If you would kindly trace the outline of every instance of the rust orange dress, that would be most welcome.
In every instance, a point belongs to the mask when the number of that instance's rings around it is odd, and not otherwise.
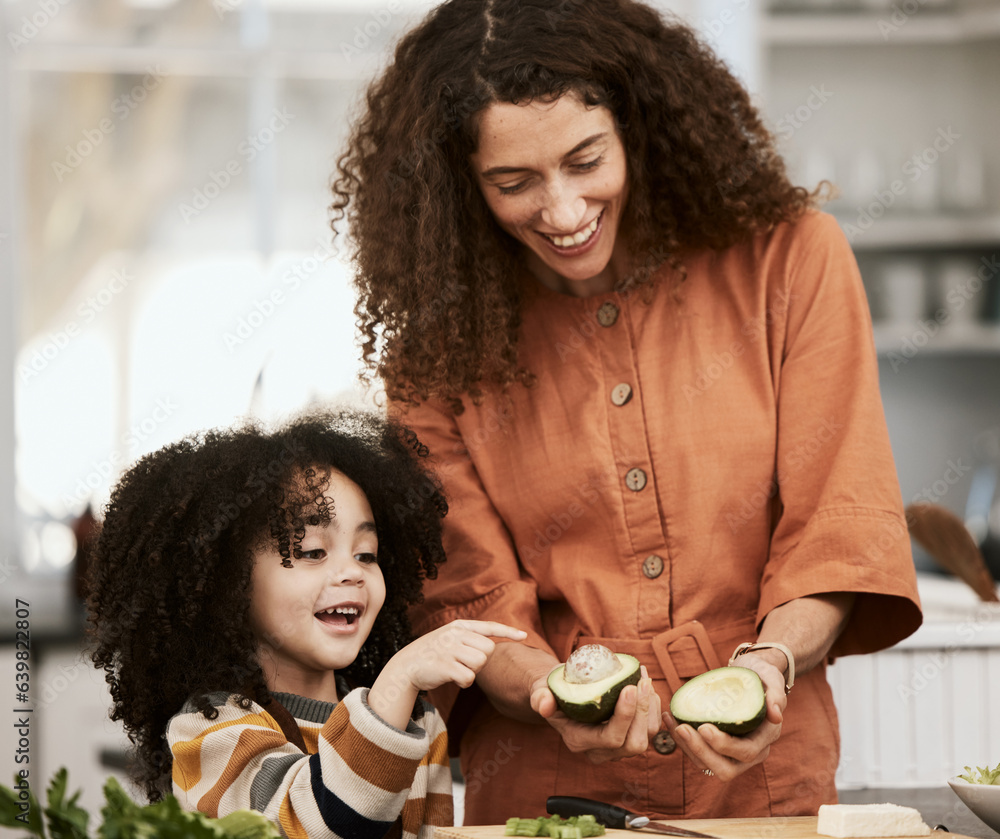
[[[537,375],[537,385],[470,403],[459,417],[432,401],[401,411],[431,452],[451,503],[445,523],[447,559],[413,616],[418,633],[460,617],[501,621],[529,631],[528,643],[564,659],[577,645],[598,639],[618,651],[633,653],[648,667],[664,706],[682,680],[724,663],[738,643],[753,640],[770,609],[805,595],[838,591],[858,593],[850,618],[830,656],[871,652],[891,645],[916,630],[921,618],[907,531],[878,388],[876,358],[866,298],[853,254],[832,216],[812,211],[795,224],[785,224],[720,253],[684,254],[687,277],[678,291],[668,275],[644,291],[577,298],[557,294],[528,279],[519,344],[520,361]],[[438,691],[432,698],[447,718],[466,779],[466,824],[502,823],[509,816],[544,814],[547,795],[586,795],[659,817],[743,817],[814,814],[820,804],[837,800],[838,720],[822,665],[799,679],[789,697],[783,731],[766,761],[728,784],[703,775],[662,732],[645,754],[598,766],[568,751],[549,725],[517,723],[497,713],[478,689]]]

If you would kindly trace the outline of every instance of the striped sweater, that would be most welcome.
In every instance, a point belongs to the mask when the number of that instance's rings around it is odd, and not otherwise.
[[[294,720],[306,749],[300,749],[282,732],[280,708],[273,715],[254,702],[244,711],[233,694],[217,693],[209,697],[219,716],[210,721],[189,702],[168,724],[167,738],[173,757],[173,791],[183,806],[215,818],[239,809],[260,810],[287,838],[346,837],[353,839],[382,839],[390,830],[406,839],[430,839],[433,825],[453,824],[451,781],[444,721],[428,703],[419,725],[411,720],[405,732],[392,726],[375,714],[367,704],[367,687],[350,691],[337,705],[282,692],[273,695]]]

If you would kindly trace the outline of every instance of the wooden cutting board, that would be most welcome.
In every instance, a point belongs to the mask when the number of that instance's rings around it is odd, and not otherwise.
[[[789,817],[784,818],[728,819],[680,819],[673,823],[677,826],[727,839],[820,839],[816,831],[817,817]],[[439,827],[435,829],[435,839],[501,839],[504,835],[505,825],[491,826]],[[629,836],[635,839],[665,835],[643,830],[630,830],[608,829],[605,834],[612,839],[620,839]],[[930,838],[970,839],[959,834],[931,830]],[[661,820],[666,824],[672,824],[667,820]]]

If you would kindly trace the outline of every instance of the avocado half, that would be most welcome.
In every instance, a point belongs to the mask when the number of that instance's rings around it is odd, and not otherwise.
[[[684,683],[673,695],[670,702],[670,711],[677,723],[686,723],[696,728],[703,724],[712,723],[722,731],[734,735],[745,735],[755,730],[763,721],[766,715],[765,691],[757,672],[744,667],[728,666],[711,670],[697,676]]]
[[[581,723],[594,724],[602,722],[612,716],[619,694],[626,686],[638,684],[640,677],[640,662],[635,657],[621,653],[615,653],[622,667],[611,676],[591,682],[583,683],[572,683],[565,680],[565,664],[558,665],[548,674],[547,683],[555,698],[559,708],[567,717]]]

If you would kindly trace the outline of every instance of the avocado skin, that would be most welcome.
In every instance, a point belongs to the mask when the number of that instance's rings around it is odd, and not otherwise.
[[[763,721],[766,715],[766,704],[753,719],[738,723],[712,722],[718,729],[731,735],[740,736],[753,732]],[[697,722],[683,719],[674,715],[674,717],[678,724],[686,723],[696,729],[701,725],[709,723],[703,720]]]
[[[628,656],[635,664],[634,668],[628,675],[608,689],[595,701],[580,703],[569,702],[560,696],[558,689],[558,683],[563,674],[565,665],[559,665],[550,672],[547,683],[555,698],[558,707],[566,716],[575,721],[586,724],[598,724],[612,717],[619,694],[626,686],[638,684],[641,675],[638,660]]]

